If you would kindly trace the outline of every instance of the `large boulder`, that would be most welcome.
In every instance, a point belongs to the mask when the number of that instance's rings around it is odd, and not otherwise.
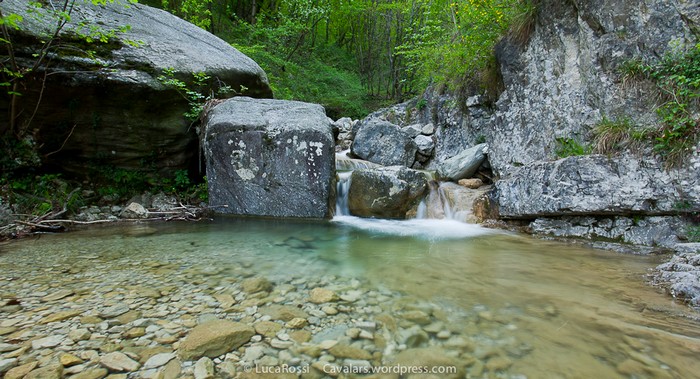
[[[448,159],[438,164],[437,169],[438,176],[441,178],[457,181],[464,178],[469,178],[474,175],[486,159],[486,155],[488,152],[488,144],[483,143],[465,150],[455,156]]]
[[[666,170],[652,157],[641,161],[632,157],[609,157],[601,155],[592,155],[565,158],[557,161],[538,162],[522,167],[509,177],[496,182],[498,204],[501,217],[508,218],[526,218],[587,215],[620,215],[641,214],[649,216],[675,215],[700,211],[700,176],[692,170]]]
[[[321,105],[289,101],[237,97],[223,102],[212,109],[208,115],[203,130],[203,146],[207,164],[207,176],[209,184],[209,201],[219,212],[240,215],[304,218],[329,218],[335,202],[335,164],[334,141],[330,124]]]
[[[362,159],[375,163],[386,166],[400,165],[410,167],[413,165],[418,148],[416,144],[409,134],[405,132],[398,126],[390,122],[374,119],[366,119],[359,128],[355,135],[351,148],[352,153]]]
[[[424,173],[401,166],[393,166],[368,169],[354,170],[351,177],[352,184],[348,195],[349,209],[351,214],[362,217],[372,217],[394,219],[405,219],[408,211],[419,203],[427,188],[427,179]]]
[[[271,97],[272,93],[265,73],[255,62],[219,38],[167,12],[140,4],[128,4],[122,1],[97,6],[79,0],[61,34],[60,53],[51,56],[50,63],[39,68],[37,76],[26,79],[32,86],[22,90],[20,105],[24,111],[23,116],[31,115],[38,98],[42,99],[30,126],[43,154],[53,153],[49,163],[79,174],[84,174],[86,165],[109,166],[131,169],[152,168],[169,171],[197,165],[197,136],[191,121],[183,116],[191,108],[183,93],[161,83],[158,78],[167,70],[193,90],[198,88],[194,83],[193,73],[204,73],[211,77],[209,81],[211,88],[227,85],[236,92],[255,97]],[[30,63],[55,22],[51,17],[28,13],[27,0],[5,0],[0,3],[0,8],[5,15],[15,13],[24,16],[19,30],[10,30],[19,61]],[[108,43],[86,43],[75,35],[82,22],[97,26],[104,35],[113,34]],[[9,106],[6,96],[0,99],[0,110],[6,114]],[[87,59],[85,49],[94,50],[95,59]],[[210,86],[199,88],[208,95]],[[126,26],[130,29],[123,33],[118,31]]]

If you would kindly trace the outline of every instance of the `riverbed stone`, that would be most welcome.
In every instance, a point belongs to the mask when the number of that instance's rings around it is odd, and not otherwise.
[[[9,370],[17,365],[17,359],[15,358],[11,358],[9,359],[4,359],[0,360],[0,373],[3,373]]]
[[[334,291],[324,288],[317,287],[311,290],[309,294],[309,301],[313,303],[318,304],[333,302],[338,300],[338,295]]]
[[[59,300],[65,298],[74,294],[74,290],[62,289],[45,296],[40,299],[44,302],[50,302]]]
[[[161,367],[165,365],[172,360],[176,358],[176,353],[160,353],[152,356],[144,363],[143,368],[148,369]]]
[[[33,350],[38,350],[44,348],[52,348],[57,346],[64,341],[66,337],[62,335],[52,335],[54,336],[49,336],[37,339],[31,342]]]
[[[76,374],[70,377],[72,379],[101,379],[107,376],[109,372],[104,368],[91,368]]]
[[[336,344],[328,350],[330,354],[337,358],[353,359],[358,360],[367,360],[372,359],[372,355],[368,352],[359,348],[350,345],[340,344]]]
[[[351,214],[362,217],[373,217],[395,219],[405,219],[408,211],[418,204],[427,189],[427,179],[423,173],[400,166],[354,170],[351,177],[352,183],[348,195],[349,209]]]
[[[241,288],[246,292],[250,294],[260,292],[269,292],[273,289],[273,285],[268,279],[261,277],[255,277],[244,280],[241,284]]]
[[[104,366],[111,370],[119,372],[131,372],[135,371],[139,369],[140,365],[139,363],[135,361],[125,354],[121,352],[115,351],[116,352],[111,352],[104,355],[100,358],[100,363]]]
[[[84,362],[82,359],[72,354],[68,353],[63,353],[59,354],[59,362],[62,366],[67,367],[78,365]]]
[[[47,366],[35,369],[28,373],[23,379],[62,379],[63,375],[63,367],[59,364],[52,364]]]
[[[130,311],[130,307],[125,304],[118,304],[106,308],[100,311],[99,316],[104,319],[109,319],[117,317]]]
[[[301,309],[294,306],[274,304],[273,305],[265,306],[259,309],[259,311],[261,314],[269,316],[273,320],[279,320],[287,322],[295,318],[301,318],[306,319],[310,316]]]
[[[254,329],[246,324],[225,320],[214,320],[199,325],[190,331],[186,338],[181,341],[178,350],[178,355],[184,360],[192,360],[205,356],[213,358],[237,348],[250,340],[255,333]]]
[[[215,212],[241,215],[304,218],[329,218],[335,205],[335,163],[334,140],[330,124],[321,105],[279,100],[259,100],[243,97],[237,97],[225,101],[214,107],[208,114],[204,126],[203,144],[209,187],[209,203],[216,205]]]
[[[202,357],[196,362],[194,366],[194,370],[193,374],[195,379],[210,379],[214,377],[215,371],[214,362],[210,358],[206,357]]]
[[[5,374],[4,379],[20,379],[26,376],[26,375],[37,367],[38,363],[37,361],[34,361],[18,366],[12,368],[8,370]],[[4,371],[0,370],[0,374]]]
[[[42,324],[46,324],[50,323],[57,322],[69,319],[81,314],[84,311],[78,310],[68,310],[64,311],[60,311],[45,317],[39,322]]]

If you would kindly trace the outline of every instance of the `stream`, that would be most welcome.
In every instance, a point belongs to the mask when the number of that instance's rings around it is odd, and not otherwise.
[[[700,323],[693,311],[646,283],[648,271],[662,261],[662,257],[625,255],[536,239],[449,220],[372,221],[343,215],[327,222],[313,222],[218,218],[209,222],[122,225],[96,228],[58,235],[44,235],[0,246],[0,318],[0,344],[27,347],[24,351],[2,348],[0,360],[17,359],[16,365],[34,361],[46,366],[65,351],[81,358],[82,363],[65,369],[64,375],[78,374],[100,366],[100,356],[111,351],[126,351],[143,364],[156,351],[173,351],[196,323],[212,318],[225,318],[252,324],[276,319],[264,312],[266,304],[290,305],[308,312],[308,324],[297,330],[288,324],[276,335],[255,337],[243,347],[215,360],[219,375],[231,376],[245,364],[285,365],[321,369],[319,364],[381,366],[396,362],[437,365],[414,357],[427,347],[459,368],[459,377],[545,378],[692,378],[700,371]],[[329,350],[309,351],[328,339],[342,343],[366,354],[351,357]],[[340,297],[325,305],[309,302],[311,289],[320,287],[332,290]],[[246,293],[244,282],[261,278],[272,283],[272,289],[262,295]],[[132,377],[154,378],[159,369],[143,367],[128,374]],[[109,311],[125,303],[127,312],[114,317]],[[192,374],[192,363],[182,362],[181,375]],[[90,336],[76,341],[74,330],[86,330]],[[264,353],[248,356],[251,345]],[[53,336],[53,343],[36,343]]]

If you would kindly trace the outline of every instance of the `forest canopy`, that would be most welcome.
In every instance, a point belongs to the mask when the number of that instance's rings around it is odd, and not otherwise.
[[[445,85],[454,90],[467,86],[479,85],[485,91],[493,85],[495,65],[493,49],[498,40],[509,32],[517,39],[526,39],[534,24],[535,0],[220,0],[141,0],[147,4],[160,7],[220,36],[256,60],[268,73],[277,97],[317,102],[326,106],[330,115],[359,117],[375,106],[402,101],[419,94],[430,84]]]

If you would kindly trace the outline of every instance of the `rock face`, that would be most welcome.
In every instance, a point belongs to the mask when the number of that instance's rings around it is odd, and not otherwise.
[[[181,343],[178,350],[179,356],[184,360],[194,360],[205,356],[213,358],[237,348],[250,340],[255,333],[253,328],[245,324],[224,320],[213,320],[199,325],[193,329],[190,333]]]
[[[365,160],[385,166],[400,165],[410,167],[413,165],[418,148],[416,144],[409,134],[403,131],[396,125],[389,122],[371,119],[367,119],[362,125],[360,125],[351,148],[353,154]]]
[[[335,199],[335,164],[334,141],[330,124],[321,106],[307,103],[238,97],[223,102],[212,109],[208,116],[204,127],[203,146],[207,161],[207,176],[209,184],[209,200],[220,212],[241,215],[306,218],[330,218]]]
[[[683,202],[700,205],[700,176],[693,176],[677,179],[680,172],[666,171],[653,158],[642,161],[626,156],[610,158],[600,155],[569,157],[569,158],[548,162],[538,162],[523,167],[512,175],[496,183],[497,193],[501,216],[508,218],[530,218],[542,216],[567,216],[593,214],[598,215],[615,215],[642,214],[650,216],[675,214],[679,212],[678,205]]]
[[[355,170],[352,174],[352,185],[348,193],[349,209],[351,214],[362,217],[372,217],[398,219],[406,219],[406,213],[420,201],[427,188],[427,179],[423,173],[400,166],[391,166],[372,169]]]
[[[42,101],[32,124],[43,153],[59,151],[51,156],[51,161],[70,171],[85,175],[85,164],[112,165],[123,168],[140,169],[151,166],[164,170],[174,170],[196,165],[197,155],[197,135],[183,115],[189,108],[187,101],[176,91],[163,85],[157,78],[167,69],[172,69],[175,77],[187,83],[190,88],[195,88],[192,74],[202,72],[210,76],[212,85],[223,82],[239,93],[243,87],[247,96],[272,97],[265,72],[253,61],[217,37],[164,11],[139,4],[132,4],[122,1],[94,7],[77,1],[69,23],[65,28],[62,43],[85,44],[70,36],[77,24],[87,19],[107,33],[128,25],[130,31],[116,34],[108,44],[94,44],[98,60],[87,59],[78,52],[82,49],[66,49],[52,58]],[[27,2],[23,0],[5,0],[0,4],[3,14],[17,13],[24,16],[20,31],[13,32],[13,37],[22,45],[16,49],[20,59],[31,59],[47,26],[37,21],[38,17],[26,14]],[[23,106],[32,109],[39,94],[28,90],[22,96]],[[8,105],[3,98],[0,109],[7,111]],[[37,92],[42,85],[35,85]]]

